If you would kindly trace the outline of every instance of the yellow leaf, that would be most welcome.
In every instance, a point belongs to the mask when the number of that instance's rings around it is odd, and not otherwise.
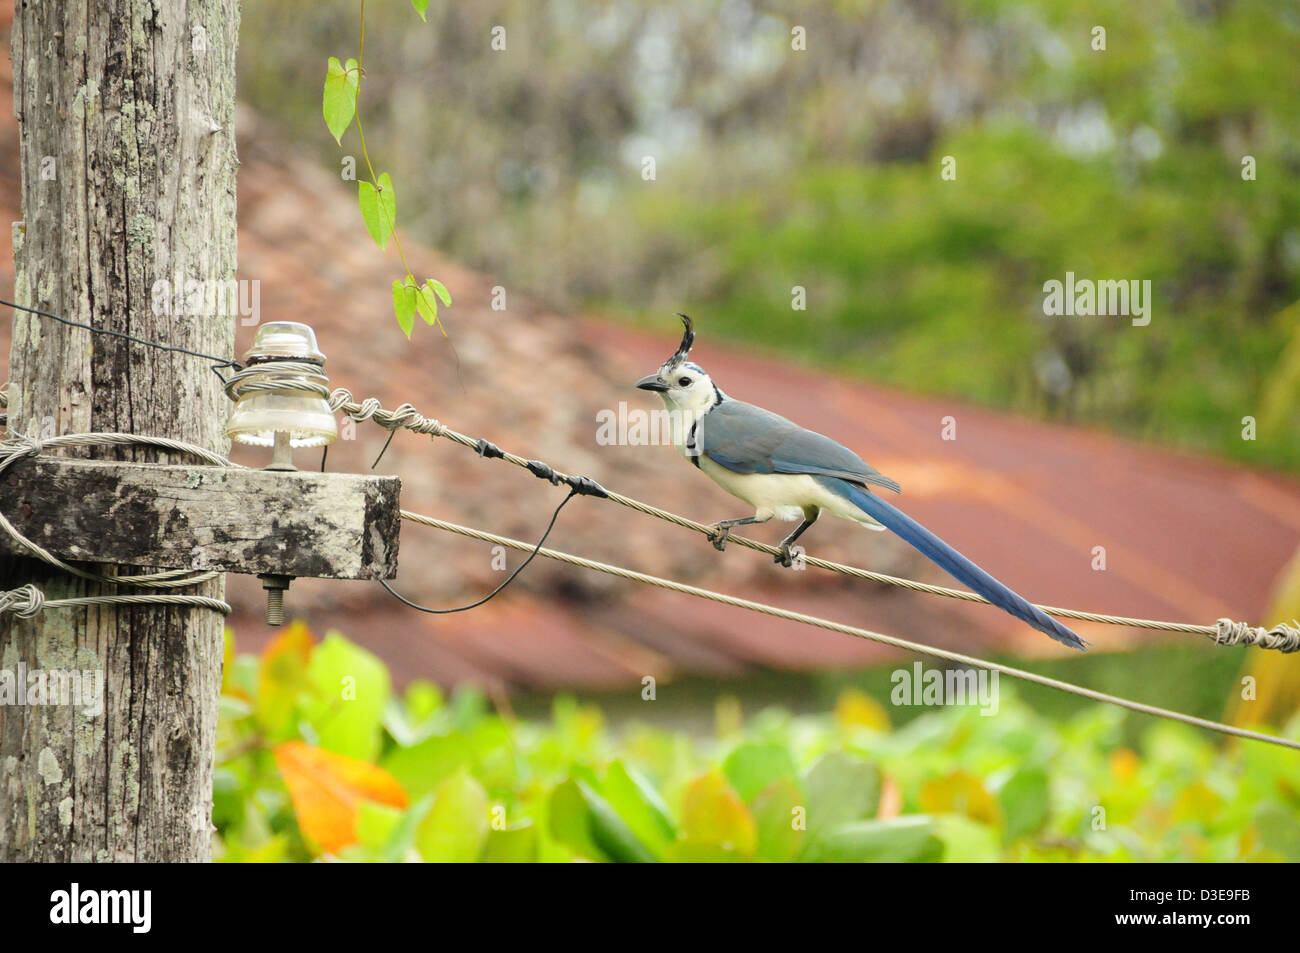
[[[1285,724],[1300,707],[1300,665],[1289,664],[1274,650],[1251,648],[1246,654],[1241,678],[1233,682],[1225,719],[1238,726],[1276,726]],[[1300,618],[1300,548],[1295,553],[1279,575],[1270,606],[1262,621],[1267,625]],[[1253,691],[1245,698],[1246,676],[1254,680],[1249,683]],[[1300,329],[1295,340],[1300,344]]]
[[[927,782],[921,791],[919,800],[922,812],[936,814],[954,813],[960,814],[994,827],[1001,826],[1001,811],[997,802],[985,788],[979,778],[962,771],[957,771],[948,775]]]
[[[235,637],[232,629],[226,626],[223,630],[223,649],[222,682],[221,690],[223,694],[231,694],[232,686],[230,682],[235,655]]]
[[[279,744],[274,750],[275,760],[288,789],[300,827],[305,837],[324,852],[336,853],[344,847],[357,842],[357,825],[360,802],[364,799],[399,808],[407,807],[407,796],[400,784],[389,774],[377,766],[295,741]]]
[[[305,666],[309,659],[313,640],[311,632],[307,625],[300,620],[294,620],[275,638],[266,645],[261,654],[261,664],[263,671],[273,670],[289,661]]]
[[[835,720],[843,727],[864,727],[879,731],[887,731],[891,724],[886,710],[871,696],[857,689],[849,688],[840,693],[834,709]]]
[[[1139,757],[1131,748],[1120,748],[1111,753],[1109,760],[1111,771],[1116,780],[1121,783],[1128,783],[1135,776],[1139,766]]]
[[[307,669],[312,650],[312,636],[306,624],[295,620],[264,648],[260,656],[256,710],[259,721],[274,741],[283,732],[297,702],[299,693],[308,686]]]
[[[1223,799],[1204,783],[1197,781],[1182,789],[1173,807],[1172,819],[1175,824],[1185,821],[1197,821],[1218,816],[1225,807]]]
[[[682,830],[687,841],[704,845],[714,845],[745,854],[752,854],[757,844],[757,828],[753,817],[745,804],[720,773],[715,770],[698,778],[688,786],[683,797]]]

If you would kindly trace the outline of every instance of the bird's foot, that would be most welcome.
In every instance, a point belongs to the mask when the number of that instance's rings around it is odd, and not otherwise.
[[[710,533],[708,538],[716,550],[720,552],[725,552],[729,538],[731,529],[729,526],[722,526],[720,525],[715,527],[714,532]]]
[[[773,557],[775,563],[787,568],[792,568],[794,559],[793,551],[790,544],[782,544],[780,548],[781,551]]]

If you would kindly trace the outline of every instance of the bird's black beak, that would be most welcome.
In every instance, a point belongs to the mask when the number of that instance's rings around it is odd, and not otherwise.
[[[640,389],[659,392],[665,392],[669,389],[667,384],[660,378],[658,374],[652,374],[643,378],[637,382],[636,387]]]

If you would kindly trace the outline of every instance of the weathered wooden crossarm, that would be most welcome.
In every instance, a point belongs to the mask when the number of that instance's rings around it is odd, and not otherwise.
[[[146,567],[209,569],[229,572],[343,579],[392,579],[396,576],[400,519],[400,478],[388,476],[146,464],[44,457],[15,461],[0,478],[0,511],[27,537],[63,559]],[[0,531],[0,549],[22,551],[7,535]]]

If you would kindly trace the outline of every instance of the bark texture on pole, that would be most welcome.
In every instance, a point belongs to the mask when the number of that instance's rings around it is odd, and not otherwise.
[[[110,329],[221,356],[233,348],[232,311],[161,299],[156,282],[233,280],[236,263],[235,53],[239,13],[237,0],[96,0],[92,3],[24,3],[15,10],[12,46],[22,165],[22,222],[13,226],[17,301]],[[51,610],[31,620],[0,619],[0,670],[103,670],[104,712],[94,718],[69,705],[0,706],[0,861],[200,861],[210,858],[212,776],[222,653],[222,620],[210,611],[148,607]],[[10,429],[40,435],[87,431],[125,431],[178,438],[223,452],[224,399],[217,378],[203,361],[17,313],[10,363]],[[0,578],[7,589],[32,581],[52,599],[98,592],[102,587],[65,578],[42,564],[0,555]],[[179,463],[148,450],[96,450],[97,458]],[[213,581],[204,593],[218,596],[224,585]]]

